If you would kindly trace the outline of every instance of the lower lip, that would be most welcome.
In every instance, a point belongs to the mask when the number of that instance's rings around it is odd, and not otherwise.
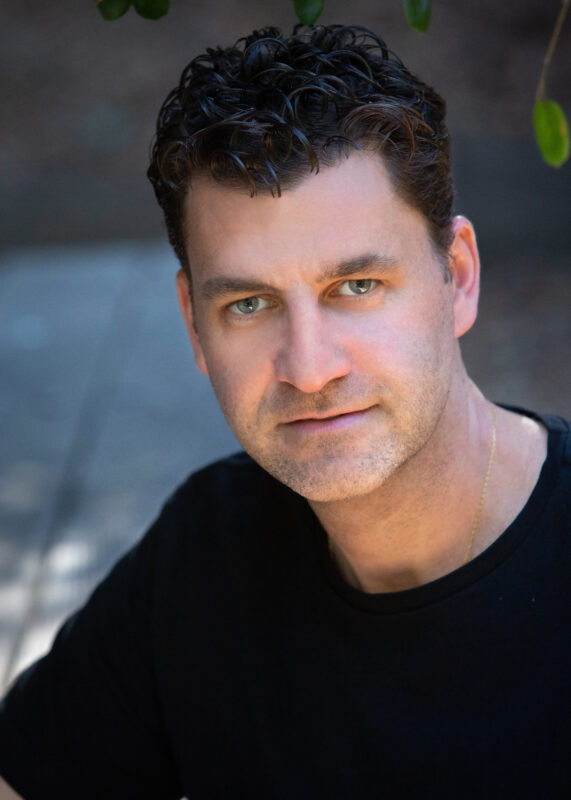
[[[340,415],[323,419],[305,419],[286,424],[287,429],[307,435],[336,432],[341,431],[354,425],[362,421],[371,409],[369,408],[363,410]]]

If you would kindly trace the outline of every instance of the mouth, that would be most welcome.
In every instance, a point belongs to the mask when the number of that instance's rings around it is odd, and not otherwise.
[[[362,421],[365,416],[370,412],[373,406],[361,409],[330,412],[323,414],[311,414],[299,416],[285,423],[286,428],[292,431],[296,430],[307,434],[312,433],[328,432],[340,430]]]
[[[329,411],[323,414],[315,413],[311,413],[300,415],[286,422],[285,424],[293,424],[307,422],[323,422],[349,416],[363,413],[369,410],[372,406],[361,409],[353,409],[341,411]]]

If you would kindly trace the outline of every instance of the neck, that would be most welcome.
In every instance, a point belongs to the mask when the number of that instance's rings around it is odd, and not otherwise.
[[[431,437],[422,450],[398,469],[385,483],[370,494],[328,503],[310,503],[330,538],[331,554],[343,576],[352,585],[366,592],[376,593],[408,589],[436,579],[460,566],[463,562],[472,534],[489,458],[491,435],[491,423],[488,403],[471,383],[461,403],[448,403]]]

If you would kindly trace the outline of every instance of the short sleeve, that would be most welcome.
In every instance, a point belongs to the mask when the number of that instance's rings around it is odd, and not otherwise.
[[[153,600],[155,551],[160,535],[160,518],[137,546],[121,559],[106,579],[100,584],[84,607],[62,626],[50,652],[21,675],[13,685],[0,707],[0,774],[27,800],[51,798],[81,800],[176,799],[183,794],[179,786],[159,703],[154,669],[153,632],[155,625]]]

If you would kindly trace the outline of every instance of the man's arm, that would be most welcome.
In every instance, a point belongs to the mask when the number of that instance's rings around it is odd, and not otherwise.
[[[23,798],[12,789],[0,776],[0,800],[23,800]]]

